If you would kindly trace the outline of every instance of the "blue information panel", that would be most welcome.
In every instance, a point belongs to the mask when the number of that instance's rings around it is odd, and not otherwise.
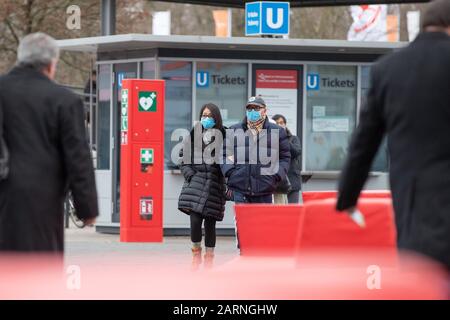
[[[245,26],[245,32],[246,36],[253,35],[289,35],[289,18],[290,6],[289,2],[251,2],[246,4],[245,17],[246,21]]]
[[[259,2],[253,2],[251,3],[246,3],[245,10],[246,23],[245,26],[245,34],[248,35],[260,35],[261,31],[261,3]]]

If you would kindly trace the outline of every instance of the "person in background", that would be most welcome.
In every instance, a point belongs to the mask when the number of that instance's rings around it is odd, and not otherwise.
[[[86,131],[86,136],[88,140],[89,143],[91,143],[90,139],[90,135],[89,133],[92,127],[91,118],[91,101],[94,109],[95,108],[96,102],[96,70],[92,70],[90,78],[87,81],[84,90],[84,111]],[[92,89],[91,91],[91,87],[92,85]]]
[[[89,123],[90,114],[89,116],[90,108],[90,102],[92,97],[92,102],[95,106],[96,102],[96,70],[92,70],[91,75],[91,76],[87,81],[84,90],[84,99],[85,105],[84,103],[85,108],[86,118]],[[91,89],[91,81],[92,83],[92,92]]]
[[[83,103],[79,96],[57,84],[54,81],[59,54],[59,49],[55,40],[44,33],[34,33],[26,36],[21,40],[17,52],[17,64],[10,72],[0,78],[0,101],[3,112],[3,135],[10,154],[9,173],[5,180],[0,181],[0,251],[19,252],[52,252],[58,255],[64,252],[64,201],[69,189],[73,195],[76,214],[87,225],[92,225],[98,215],[97,193],[91,155],[86,139],[83,112]]]
[[[195,125],[202,128],[194,127],[189,135],[184,141],[184,145],[180,155],[182,159],[181,166],[181,171],[185,179],[179,199],[178,204],[178,209],[184,213],[190,216],[190,226],[192,246],[193,262],[193,268],[197,269],[202,261],[202,248],[201,244],[202,238],[202,225],[204,222],[205,232],[205,267],[209,268],[212,267],[216,242],[216,221],[222,221],[224,217],[225,205],[225,182],[218,161],[210,162],[203,158],[203,154],[206,148],[213,142],[215,138],[212,133],[220,134],[223,137],[225,133],[219,108],[211,102],[203,106],[200,111],[200,122]],[[201,139],[201,143],[197,145],[194,138]],[[211,157],[217,157],[214,150]],[[200,132],[200,137],[196,137],[196,132]],[[217,147],[222,149],[222,143]],[[200,159],[196,158],[200,155]]]
[[[286,119],[283,115],[277,114],[271,118],[280,126],[286,130],[287,135],[290,147],[291,159],[289,169],[287,175],[290,186],[290,190],[287,194],[287,203],[303,203],[301,192],[301,159],[302,151],[300,139],[296,136],[292,134],[290,130],[287,127],[287,123]]]
[[[368,176],[372,162],[385,135],[387,135],[390,164],[389,172],[397,232],[397,244],[400,249],[413,251],[422,254],[442,263],[450,271],[450,99],[450,0],[436,0],[429,4],[422,18],[422,31],[410,45],[392,54],[383,57],[371,68],[371,84],[365,104],[361,110],[360,121],[352,137],[347,158],[339,181],[337,207],[337,211],[347,211],[351,214],[357,212],[355,207],[360,193]]]
[[[9,153],[3,135],[4,128],[3,113],[3,108],[0,102],[0,182],[5,179],[7,178],[9,171]]]

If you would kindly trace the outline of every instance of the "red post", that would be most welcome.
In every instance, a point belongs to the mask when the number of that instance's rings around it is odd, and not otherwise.
[[[121,127],[120,192],[120,242],[162,242],[163,236],[163,181],[164,159],[164,80],[124,79],[122,84],[121,99]]]

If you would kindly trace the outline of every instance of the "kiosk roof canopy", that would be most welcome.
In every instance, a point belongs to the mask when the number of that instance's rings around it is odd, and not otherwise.
[[[186,36],[180,35],[162,36],[143,34],[125,34],[117,35],[58,40],[58,44],[61,50],[69,51],[88,52],[96,53],[103,52],[123,51],[147,49],[167,48],[182,49],[219,50],[267,51],[274,52],[330,52],[353,53],[378,53],[382,54],[404,46],[404,42],[391,43],[387,42],[358,42],[342,40],[290,39],[236,37],[224,38],[209,36]]]
[[[378,4],[401,3],[410,3],[429,2],[429,0],[295,0],[293,1],[289,1],[291,7],[302,7],[325,6],[354,5],[369,4]],[[169,2],[175,2],[196,4],[205,5],[226,7],[230,7],[241,8],[245,7],[245,2],[252,2],[257,0],[240,1],[238,0],[166,0]]]

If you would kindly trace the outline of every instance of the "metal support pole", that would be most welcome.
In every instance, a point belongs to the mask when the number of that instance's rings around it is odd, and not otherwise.
[[[116,1],[114,0],[102,0],[101,3],[101,32],[102,36],[110,35],[114,35],[115,33],[116,17]]]

